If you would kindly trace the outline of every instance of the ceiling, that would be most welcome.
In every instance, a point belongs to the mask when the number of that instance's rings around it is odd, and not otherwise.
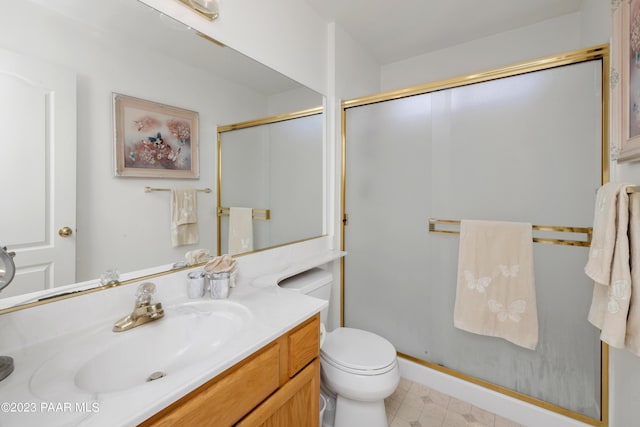
[[[326,22],[335,22],[348,33],[381,65],[386,64],[529,25],[563,15],[579,11],[583,0],[392,0],[305,0]]]

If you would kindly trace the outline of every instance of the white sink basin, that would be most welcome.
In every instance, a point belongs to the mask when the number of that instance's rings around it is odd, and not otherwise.
[[[123,391],[149,384],[148,379],[152,375],[160,378],[152,381],[162,381],[162,376],[170,376],[194,364],[211,358],[219,348],[241,331],[251,317],[250,311],[240,304],[218,300],[200,300],[165,308],[165,317],[130,330],[116,333],[111,331],[112,323],[97,331],[89,331],[39,367],[34,373],[30,382],[30,390],[43,400],[54,400],[63,393],[71,393],[77,397]]]

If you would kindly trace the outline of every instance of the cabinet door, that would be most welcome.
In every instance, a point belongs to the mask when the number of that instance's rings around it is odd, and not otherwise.
[[[239,427],[293,427],[297,426],[314,427],[319,427],[319,393],[320,371],[319,358],[316,359],[242,420],[235,425]]]
[[[320,320],[319,315],[317,315],[301,327],[288,335],[288,377],[290,378],[295,375],[311,361],[319,355],[319,342]]]

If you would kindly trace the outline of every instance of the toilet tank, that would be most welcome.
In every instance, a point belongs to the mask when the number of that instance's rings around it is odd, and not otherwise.
[[[298,292],[327,301],[330,301],[332,282],[332,274],[327,271],[316,267],[283,280],[277,284],[282,288]],[[321,322],[325,324],[328,311],[328,307],[321,311]]]

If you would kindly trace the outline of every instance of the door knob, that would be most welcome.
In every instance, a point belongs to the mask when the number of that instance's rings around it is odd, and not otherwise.
[[[73,230],[70,227],[66,226],[59,229],[58,233],[61,237],[65,237],[65,238],[70,236],[73,234]]]

